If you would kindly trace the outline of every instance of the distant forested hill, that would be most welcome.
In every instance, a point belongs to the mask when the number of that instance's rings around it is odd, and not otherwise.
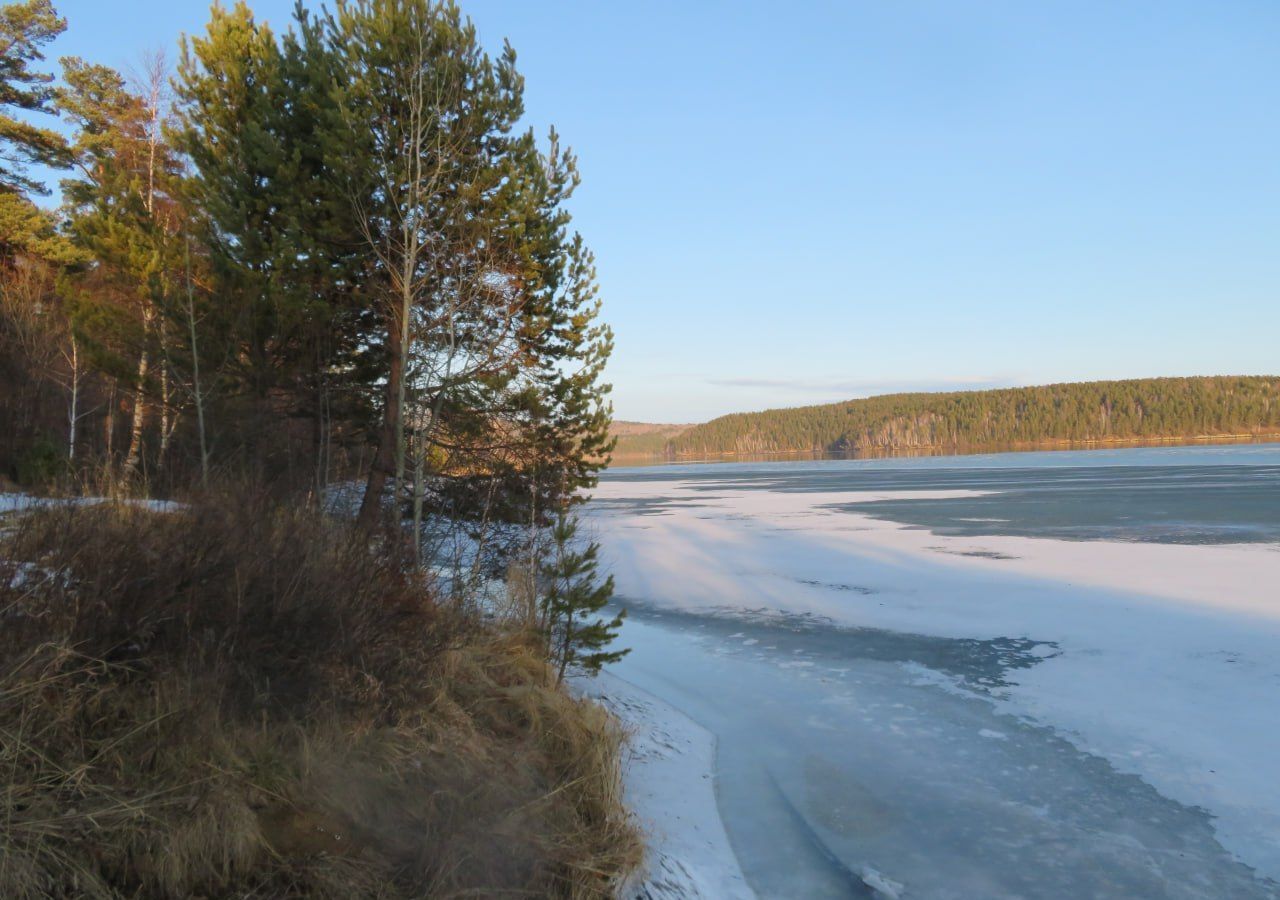
[[[611,433],[619,440],[615,455],[660,455],[668,452],[668,444],[671,439],[692,427],[691,425],[646,423],[615,420],[611,427]]]
[[[1138,379],[964,392],[894,394],[832,404],[727,415],[669,436],[660,452],[676,456],[812,451],[838,452],[924,448],[970,448],[1069,441],[1131,440],[1236,435],[1280,434],[1280,376],[1217,376],[1211,377]],[[629,452],[629,439],[619,441],[618,453]],[[657,451],[649,434],[644,450]]]

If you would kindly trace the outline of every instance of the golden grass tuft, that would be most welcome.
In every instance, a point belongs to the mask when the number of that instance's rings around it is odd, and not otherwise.
[[[620,729],[602,708],[561,691],[533,642],[520,634],[495,631],[435,603],[391,548],[314,513],[236,499],[162,515],[126,505],[46,507],[24,515],[0,547],[0,775],[0,897],[603,897],[638,863],[641,845],[620,798]]]

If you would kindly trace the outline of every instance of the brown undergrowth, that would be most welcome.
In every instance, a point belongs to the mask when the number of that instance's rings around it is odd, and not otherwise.
[[[532,642],[436,604],[395,553],[367,535],[308,511],[229,499],[163,514],[124,504],[43,507],[22,516],[0,547],[0,746],[0,897],[605,897],[639,859],[639,839],[620,801],[618,726],[601,708],[560,691]]]

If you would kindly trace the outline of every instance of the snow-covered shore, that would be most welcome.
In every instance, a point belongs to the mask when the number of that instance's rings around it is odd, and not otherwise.
[[[574,680],[575,689],[605,705],[619,718],[630,736],[624,766],[624,789],[628,806],[636,815],[646,836],[645,866],[624,894],[625,900],[735,900],[755,897],[745,881],[717,810],[714,783],[715,740],[710,733],[678,711],[630,683],[606,672],[596,677]]]
[[[1210,811],[1220,843],[1260,874],[1280,879],[1280,778],[1274,751],[1280,743],[1280,557],[1274,545],[1183,546],[1013,537],[948,537],[851,512],[848,504],[893,496],[886,492],[786,492],[742,486],[651,479],[604,481],[598,490],[594,524],[622,596],[694,611],[771,610],[819,615],[841,624],[944,637],[1023,637],[1056,645],[1040,664],[1018,672],[1015,682],[994,697],[1001,708],[1052,727],[1081,750],[1103,757],[1118,770],[1137,775],[1171,800]],[[645,516],[626,512],[632,502],[647,504]]]

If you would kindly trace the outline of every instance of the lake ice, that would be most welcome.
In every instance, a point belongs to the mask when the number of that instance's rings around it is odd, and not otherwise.
[[[1280,449],[1271,445],[898,460],[664,467],[607,472],[587,515],[632,615],[622,639],[635,650],[612,671],[689,715],[717,737],[718,804],[744,873],[760,896],[1049,897],[1280,897],[1280,594]]]

